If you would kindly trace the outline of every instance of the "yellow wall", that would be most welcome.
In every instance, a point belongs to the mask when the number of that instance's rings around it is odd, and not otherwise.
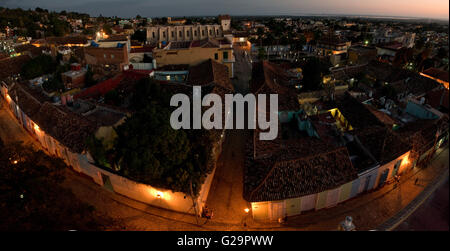
[[[318,194],[318,198],[316,204],[316,210],[323,208],[326,206],[327,196],[327,192],[329,191],[324,191]]]
[[[268,208],[269,202],[253,202],[255,203],[251,203],[252,207],[252,214],[254,219],[257,220],[267,220],[269,217],[268,212]]]
[[[397,161],[402,160],[402,163],[401,163],[399,168],[397,174],[399,174],[405,171],[409,166],[410,168],[412,164],[412,160],[405,161],[408,159],[410,151],[408,151],[408,152],[395,159],[388,163],[382,166],[378,169],[378,176],[377,180],[375,184],[375,187],[377,187],[381,184],[379,184],[382,173],[387,169],[389,169],[389,174],[386,180],[386,181],[392,179],[393,177],[393,172],[395,165]]]
[[[225,64],[228,68],[230,78],[232,73],[231,68],[231,63],[224,63],[223,58],[223,52],[228,52],[228,60],[233,60],[233,54],[231,48],[224,49],[214,48],[199,48],[194,47],[194,48],[174,50],[157,49],[153,51],[153,55],[157,63],[157,67],[161,67],[166,65],[175,64],[187,64],[191,66],[197,65],[209,59],[215,60],[215,53],[219,54],[217,62]]]
[[[339,203],[346,200],[350,197],[351,191],[352,186],[353,182],[350,182],[343,185],[342,184],[341,190],[338,201]]]

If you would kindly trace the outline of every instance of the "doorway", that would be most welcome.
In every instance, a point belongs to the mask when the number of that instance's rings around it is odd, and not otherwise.
[[[103,183],[103,187],[107,190],[113,192],[114,192],[114,190],[111,182],[109,176],[102,173],[101,174],[101,175]]]
[[[395,165],[393,170],[392,177],[395,177],[397,175],[400,165],[402,161],[403,160],[398,160]]]
[[[384,170],[380,177],[380,180],[378,186],[383,186],[387,179],[389,173],[389,169],[385,169],[387,170]]]

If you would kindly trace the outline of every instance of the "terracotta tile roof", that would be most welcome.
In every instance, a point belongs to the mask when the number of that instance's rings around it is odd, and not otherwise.
[[[361,142],[370,152],[380,164],[384,164],[391,161],[412,149],[412,146],[405,140],[397,134],[393,133],[391,129],[383,126],[374,126],[364,129],[355,131],[355,134]]]
[[[93,121],[95,121],[103,126],[110,126],[114,125],[126,116],[126,114],[120,112],[114,111],[110,109],[106,109],[102,107],[98,107],[97,109],[85,116],[89,119]]]
[[[16,102],[22,111],[33,120],[37,117],[35,116],[38,112],[41,106],[41,102],[36,98],[29,93],[24,90],[18,83],[14,83],[8,90],[8,92],[12,100],[13,98],[14,102]]]
[[[398,121],[393,118],[387,114],[383,112],[378,110],[374,107],[371,105],[365,105],[372,114],[376,116],[379,121],[386,125],[392,127],[394,124],[398,124]]]
[[[77,153],[81,153],[86,147],[85,140],[96,131],[99,125],[82,116],[72,112],[67,109],[62,110],[46,101],[41,107],[38,113],[37,113],[35,122],[38,124],[41,129],[53,137],[66,147]]]
[[[123,41],[127,41],[128,39],[128,35],[112,35],[107,38],[100,40],[98,41],[101,42],[108,42]]]
[[[284,69],[278,66],[267,61],[263,61],[262,63],[254,63],[252,71],[252,78],[250,84],[250,89],[252,93],[257,94],[261,93],[268,94],[278,94],[278,101],[279,111],[298,111],[300,107],[296,93],[296,90],[288,87],[288,82],[290,78]]]
[[[246,167],[244,191],[244,198],[251,202],[280,200],[299,197],[320,192],[338,187],[357,178],[357,172],[353,167],[345,147],[339,148],[313,155],[309,155],[305,157],[301,156],[296,159],[281,161],[275,161],[272,159],[261,160],[255,161]],[[248,178],[260,173],[261,180]]]
[[[425,96],[426,103],[432,107],[439,110],[440,108],[444,108],[448,110],[449,94],[449,90],[447,89],[441,88],[443,89],[437,89],[429,91]]]
[[[62,144],[77,153],[81,153],[85,148],[85,138],[95,132],[99,125],[95,122],[75,113],[64,107],[58,107],[46,101],[42,103],[32,95],[23,89],[22,86],[15,84],[10,88],[9,92],[12,99],[16,100],[16,95],[18,98],[18,104],[22,111],[44,131],[60,142]]]
[[[144,46],[140,48],[132,48],[130,49],[130,53],[147,53],[152,52],[155,47],[153,46]]]
[[[213,83],[218,85],[232,92],[234,89],[230,79],[229,78],[228,69],[226,66],[219,63],[211,59],[209,59],[195,66],[189,68],[189,72],[188,81],[190,85],[207,85]]]
[[[440,84],[433,80],[416,74],[411,76],[410,76],[402,80],[401,80],[391,84],[396,90],[398,93],[405,92],[411,93],[415,95],[421,95],[426,93],[440,86]]]
[[[170,65],[165,65],[157,68],[155,71],[185,71],[189,69],[189,64],[168,64]]]
[[[377,45],[377,47],[382,48],[393,50],[400,50],[403,46],[403,44],[399,42],[395,41],[391,41],[393,42],[385,43],[384,43]]]
[[[420,154],[424,153],[426,151],[431,148],[434,143],[435,137],[437,132],[439,128],[443,129],[444,131],[448,131],[448,114],[439,119],[433,120],[418,120],[407,124],[400,128],[396,133],[401,137],[407,141],[412,145],[412,149]]]
[[[23,56],[14,57],[10,57],[3,59],[0,60],[0,80],[20,73],[23,65],[24,64],[31,59],[28,55],[21,55]]]
[[[32,55],[30,56],[37,56],[41,54],[44,47],[37,47],[31,44],[27,44],[23,45],[20,45],[15,47],[14,50],[18,53],[23,53],[28,52]]]
[[[430,76],[443,81],[448,82],[449,82],[449,73],[448,71],[444,71],[436,68],[431,67],[433,68],[429,68],[423,71],[423,73]]]
[[[86,44],[87,42],[87,37],[85,36],[65,36],[63,37],[49,37],[45,39],[45,43],[52,44],[60,45],[71,44]]]
[[[189,47],[194,47],[211,48],[219,48],[220,46],[220,42],[214,39],[206,38],[207,39],[199,40],[195,40],[191,42]]]

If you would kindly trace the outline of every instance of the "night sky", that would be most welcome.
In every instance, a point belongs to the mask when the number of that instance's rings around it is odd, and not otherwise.
[[[233,15],[294,15],[327,14],[373,15],[407,17],[423,17],[449,20],[449,0],[374,0],[370,1],[364,0],[74,0],[70,1],[64,0],[0,0],[0,6],[11,8],[19,7],[24,9],[40,7],[46,9],[59,11],[64,10],[81,12],[96,16],[100,14],[107,16],[134,17],[138,14],[146,17],[207,15],[212,16],[225,13]]]

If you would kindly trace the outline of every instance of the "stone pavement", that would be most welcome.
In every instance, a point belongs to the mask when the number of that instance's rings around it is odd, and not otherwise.
[[[449,216],[450,212],[449,207],[449,176],[444,177],[439,177],[440,181],[436,183],[437,189],[428,196],[418,196],[415,200],[420,197],[425,197],[425,200],[417,205],[414,205],[414,211],[411,215],[403,214],[402,221],[396,222],[397,228],[394,224],[391,228],[395,227],[392,231],[449,231]],[[423,192],[422,194],[428,194]]]
[[[336,230],[339,223],[347,216],[352,216],[357,230],[368,230],[375,229],[402,210],[422,192],[426,187],[434,182],[435,178],[444,175],[448,175],[448,147],[439,150],[430,165],[426,168],[418,167],[401,177],[400,183],[387,185],[377,190],[357,197],[331,208],[307,213],[293,217],[289,217],[285,224],[255,222],[241,209],[242,205],[236,206],[232,205],[233,199],[229,200],[233,217],[221,216],[208,221],[204,219],[199,219],[194,216],[158,208],[142,203],[108,191],[99,186],[89,179],[71,170],[67,170],[66,175],[65,185],[70,188],[78,198],[94,206],[96,210],[122,222],[127,230],[245,230]],[[10,112],[0,107],[0,136],[6,143],[20,140],[38,147],[39,145],[19,124]],[[238,191],[230,189],[231,196],[239,196]],[[420,180],[419,185],[415,185],[414,181],[417,176]],[[214,197],[214,193],[210,193],[210,197]]]

